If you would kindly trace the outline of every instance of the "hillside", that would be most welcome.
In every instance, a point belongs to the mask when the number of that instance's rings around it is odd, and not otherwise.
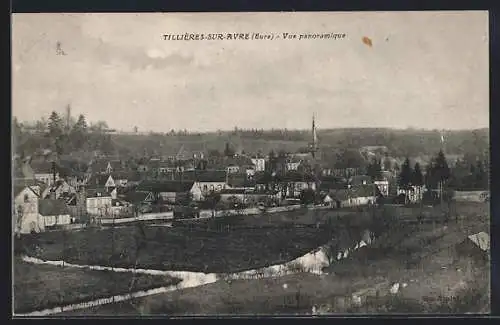
[[[310,132],[302,130],[297,131],[281,130],[264,131],[260,130],[238,130],[235,131],[180,135],[172,134],[151,134],[147,135],[121,134],[113,134],[112,139],[116,146],[124,151],[156,153],[162,155],[175,155],[182,149],[187,152],[203,150],[207,151],[214,150],[222,151],[226,143],[230,143],[233,149],[253,153],[261,152],[267,154],[270,150],[294,152],[307,148],[310,138]],[[385,145],[393,156],[407,156],[434,155],[441,147],[441,136],[439,131],[419,130],[372,129],[358,129],[342,129],[318,130],[319,148],[327,153],[341,148],[357,148],[364,146]],[[462,154],[466,153],[479,154],[489,149],[489,129],[479,129],[481,130],[445,131],[445,148],[447,154]]]

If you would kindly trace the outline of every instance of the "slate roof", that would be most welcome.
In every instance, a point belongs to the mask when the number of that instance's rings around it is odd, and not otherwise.
[[[68,214],[69,212],[64,200],[63,200],[42,199],[44,200],[39,200],[39,213],[44,216],[48,216],[61,215]]]
[[[188,192],[194,186],[194,181],[159,181],[145,180],[138,185],[136,189],[137,192],[146,192],[163,193],[167,193],[176,192],[174,193]]]
[[[20,179],[18,178],[13,180],[13,194],[14,194],[13,198],[15,198],[22,191],[27,187],[32,186],[38,186],[40,190],[40,195],[45,190],[46,186],[44,183],[36,180],[30,179],[24,179],[26,178]]]
[[[378,195],[380,192],[377,186],[371,185],[357,185],[359,186],[354,186],[349,189],[351,197],[371,197],[375,195]]]
[[[356,175],[358,176],[354,176],[349,179],[349,184],[351,184],[353,186],[362,185],[364,180],[365,181],[368,183],[372,183],[372,180],[370,176],[364,175]]]
[[[107,192],[104,188],[95,188],[91,189],[87,189],[86,192],[86,196],[87,198],[100,197],[111,197],[111,194]]]
[[[366,197],[371,197],[374,195],[373,191],[374,187],[369,185],[361,185],[363,186],[358,186],[347,189],[340,189],[330,190],[328,194],[331,198],[341,201],[348,200],[349,198]],[[375,188],[375,192],[376,196],[379,192],[378,188]]]
[[[313,182],[316,180],[315,179],[312,175],[300,173],[298,172],[288,172],[287,174],[282,177],[282,181],[289,182]]]
[[[87,185],[89,188],[93,188],[104,187],[109,177],[109,175],[97,174],[95,174],[91,176],[87,182]]]
[[[183,180],[188,180],[202,182],[226,182],[226,170],[197,170],[195,171],[186,171],[177,177],[182,177]]]
[[[106,172],[106,169],[108,165],[108,163],[110,164],[113,171],[119,171],[123,170],[123,166],[121,161],[119,160],[98,159],[100,160],[95,160],[90,163],[89,167],[92,172],[97,173],[101,173]]]
[[[120,171],[116,172],[112,172],[111,175],[111,176],[115,181],[120,180],[135,181],[139,181],[141,178],[141,176],[139,172],[131,172]]]
[[[145,200],[149,193],[145,192],[141,192],[131,191],[129,192],[127,192],[124,199],[125,199],[125,201],[135,204],[145,201]]]
[[[238,188],[247,187],[254,187],[256,183],[254,180],[251,180],[247,178],[246,174],[244,175],[230,175],[228,178],[228,185],[232,187]]]

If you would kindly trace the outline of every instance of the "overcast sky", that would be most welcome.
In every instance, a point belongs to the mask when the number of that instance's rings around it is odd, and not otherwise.
[[[105,120],[112,127],[123,130],[132,130],[135,125],[141,130],[167,131],[171,129],[208,130],[240,128],[309,128],[312,112],[316,112],[318,128],[353,127],[440,128],[451,129],[488,127],[489,121],[488,12],[393,12],[389,13],[332,13],[118,14],[13,14],[12,43],[13,77],[13,115],[23,121],[48,116],[52,110],[63,112],[67,104],[71,104],[73,114],[84,113],[90,121]],[[163,41],[163,33],[196,33],[270,32],[311,33],[346,33],[345,40],[203,41]],[[56,55],[57,41],[66,55]],[[372,39],[371,47],[362,42],[363,36]]]

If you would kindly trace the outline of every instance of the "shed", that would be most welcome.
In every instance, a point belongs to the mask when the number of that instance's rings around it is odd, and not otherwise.
[[[69,211],[64,200],[43,199],[45,200],[39,200],[39,213],[42,217],[44,226],[48,227],[60,225],[66,225],[71,223],[71,219]]]

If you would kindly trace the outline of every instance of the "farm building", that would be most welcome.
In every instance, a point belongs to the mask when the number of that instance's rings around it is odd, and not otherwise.
[[[343,189],[333,190],[328,193],[328,196],[332,199],[331,204],[337,207],[348,207],[361,206],[375,203],[377,197],[380,193],[379,189],[373,185],[363,185],[361,186],[352,187],[348,189]]]
[[[48,229],[62,225],[67,225],[72,223],[72,221],[68,208],[67,208],[64,200],[52,199],[44,199],[39,201],[39,212],[44,229]]]
[[[136,189],[136,192],[148,193],[144,200],[148,199],[152,201],[159,199],[166,202],[174,203],[187,198],[191,196],[193,200],[198,201],[202,199],[202,193],[199,187],[195,183],[194,181],[142,181]]]

